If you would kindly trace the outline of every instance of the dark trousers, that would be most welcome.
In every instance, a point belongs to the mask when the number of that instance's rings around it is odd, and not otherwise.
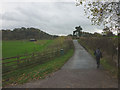
[[[98,67],[100,64],[100,57],[96,57],[96,62]]]

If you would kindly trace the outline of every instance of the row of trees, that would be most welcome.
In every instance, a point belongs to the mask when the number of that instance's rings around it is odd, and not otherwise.
[[[81,26],[77,26],[79,27],[75,27],[75,31],[73,31],[73,35],[75,37],[82,37],[80,36],[85,37],[92,37],[90,36],[94,37],[98,37],[102,36],[111,37],[116,35],[114,34],[113,33],[110,29],[109,27],[104,28],[102,33],[101,34],[96,32],[93,34],[88,32],[84,32],[81,30],[83,30]],[[71,36],[72,36],[72,35],[68,35]]]
[[[85,32],[81,31],[81,36],[84,37],[104,37],[102,36],[107,37],[111,37],[116,35],[111,32],[107,32],[104,36],[104,34],[96,33],[98,32],[93,33]],[[73,35],[68,35],[71,36]]]
[[[52,35],[51,35],[38,29],[34,28],[28,28],[22,27],[20,28],[16,28],[12,30],[2,30],[2,39],[5,40],[17,40],[30,39],[32,38],[37,39],[52,39],[58,36]]]

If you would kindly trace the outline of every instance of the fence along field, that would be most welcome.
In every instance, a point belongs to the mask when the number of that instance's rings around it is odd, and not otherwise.
[[[61,37],[59,38],[58,38],[52,41],[52,43],[48,45],[47,46],[43,51],[33,52],[29,54],[26,54],[18,56],[6,58],[3,58],[2,61],[3,73],[2,71],[3,77],[3,84],[7,82],[5,81],[9,81],[11,77],[13,77],[19,73],[20,75],[20,70],[30,68],[28,67],[33,67],[37,65],[42,65],[42,64],[51,60],[56,57],[58,57],[68,52],[68,49],[69,51],[72,47],[73,49],[73,44],[71,39],[69,38]],[[65,51],[60,50],[62,49]]]

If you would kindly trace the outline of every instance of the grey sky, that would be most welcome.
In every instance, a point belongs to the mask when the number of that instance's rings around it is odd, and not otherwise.
[[[101,32],[102,28],[103,27],[96,26],[92,26],[90,20],[86,18],[86,17],[84,14],[83,6],[80,6],[76,7],[75,2],[16,2],[12,2],[10,3],[4,3],[2,6],[2,10],[0,10],[0,15],[2,15],[2,18],[0,18],[0,23],[2,20],[2,28],[0,28],[1,29],[12,29],[22,27],[33,27],[38,28],[42,30],[51,34],[60,35],[65,35],[72,34],[73,29],[74,31],[75,26],[79,26],[80,25],[83,29],[83,31],[94,32]]]

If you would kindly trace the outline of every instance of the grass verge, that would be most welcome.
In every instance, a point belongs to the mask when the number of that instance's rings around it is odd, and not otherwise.
[[[35,65],[35,66],[31,68],[29,67],[30,68],[20,70],[13,73],[9,74],[9,76],[2,77],[4,78],[2,79],[9,77],[9,80],[7,81],[3,81],[4,83],[3,82],[3,87],[7,86],[8,85],[13,85],[22,84],[32,80],[37,80],[45,78],[47,75],[58,70],[59,69],[64,65],[67,60],[69,60],[69,58],[73,55],[74,51],[73,49],[70,49],[67,53],[62,56],[56,58],[45,63],[41,65]]]
[[[118,76],[118,71],[114,66],[110,65],[106,58],[104,57],[103,57],[100,62],[101,62],[102,67],[103,65],[104,70],[108,72],[108,73],[112,75],[112,77],[117,78]],[[79,40],[77,41],[91,54],[95,59],[94,53],[95,52],[86,45],[86,44]]]

